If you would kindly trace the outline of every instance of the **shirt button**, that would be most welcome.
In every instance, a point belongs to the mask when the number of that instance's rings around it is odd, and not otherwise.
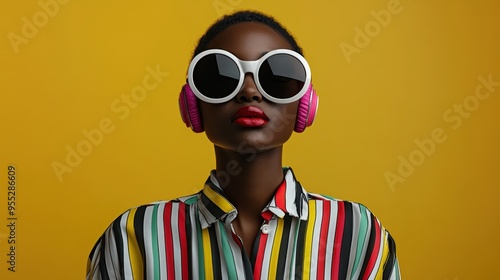
[[[262,226],[261,229],[262,233],[264,234],[268,234],[270,231],[270,226],[267,224],[266,224]]]

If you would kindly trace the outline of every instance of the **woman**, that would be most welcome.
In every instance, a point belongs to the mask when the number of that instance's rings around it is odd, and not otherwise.
[[[202,191],[196,194],[170,201],[141,206],[127,211],[115,220],[97,242],[90,255],[86,279],[399,279],[399,269],[393,239],[376,218],[362,205],[306,192],[296,179],[291,169],[282,167],[282,147],[294,130],[301,133],[314,119],[318,99],[312,87],[309,68],[294,38],[272,18],[257,12],[243,11],[225,17],[212,25],[200,40],[188,70],[188,83],[183,87],[179,100],[183,121],[196,132],[204,132],[214,145],[216,158],[216,169],[212,171]]]

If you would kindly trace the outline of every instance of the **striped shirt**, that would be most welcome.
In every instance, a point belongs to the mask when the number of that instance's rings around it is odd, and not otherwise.
[[[284,168],[285,179],[278,188],[273,198],[261,213],[264,222],[252,248],[252,255],[247,257],[241,240],[236,233],[231,223],[237,217],[237,211],[225,197],[213,170],[201,191],[196,194],[169,201],[164,201],[138,207],[127,211],[116,219],[99,239],[90,254],[87,269],[87,279],[288,279],[400,279],[395,243],[376,217],[363,205],[306,192],[295,178],[291,168]]]

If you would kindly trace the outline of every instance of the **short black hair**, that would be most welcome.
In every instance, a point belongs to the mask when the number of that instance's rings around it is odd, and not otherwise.
[[[208,28],[204,35],[200,38],[193,54],[193,57],[207,49],[207,46],[211,40],[227,28],[238,23],[251,22],[261,23],[266,25],[274,30],[284,37],[290,44],[294,51],[302,55],[302,49],[297,43],[294,37],[278,22],[272,17],[257,11],[247,10],[239,11],[232,14],[226,15],[218,20]]]

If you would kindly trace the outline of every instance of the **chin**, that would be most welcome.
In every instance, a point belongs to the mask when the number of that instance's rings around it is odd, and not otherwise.
[[[284,139],[280,139],[282,141],[277,141],[278,139],[266,139],[261,136],[257,135],[253,135],[237,141],[214,141],[214,139],[209,140],[214,144],[215,147],[225,150],[235,152],[242,154],[252,154],[265,152],[277,148],[281,148],[288,138]]]

